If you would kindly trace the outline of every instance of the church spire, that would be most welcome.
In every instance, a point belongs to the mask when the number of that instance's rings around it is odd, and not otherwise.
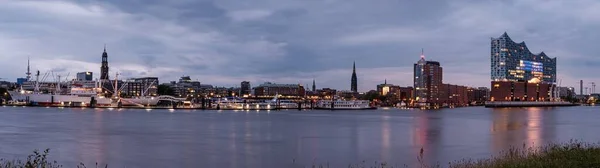
[[[106,50],[106,43],[104,46],[104,51],[102,55],[101,73],[100,75],[101,75],[100,79],[103,80],[107,80],[109,79],[109,75],[108,56]]]
[[[313,77],[312,90],[314,93],[316,90],[316,83],[314,78]]]
[[[351,80],[351,91],[356,93],[358,91],[357,88],[357,78],[356,71],[355,60],[353,63],[353,70]]]

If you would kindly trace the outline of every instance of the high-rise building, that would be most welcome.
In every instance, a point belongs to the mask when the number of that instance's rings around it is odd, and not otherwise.
[[[415,99],[418,103],[422,103],[429,104],[439,101],[439,92],[441,85],[442,87],[443,70],[439,62],[435,61],[426,61],[423,50],[421,54],[421,58],[414,66],[414,79]]]
[[[491,38],[491,81],[513,81],[511,82],[539,81],[545,83],[556,83],[556,58],[550,58],[543,52],[536,54],[531,53],[524,42],[516,43],[505,33],[498,38]]]
[[[510,39],[506,32],[499,37],[491,39],[491,84],[492,88],[491,90],[490,101],[552,101],[558,98],[557,90],[554,84],[556,81],[556,70],[557,59],[549,57],[543,52],[536,54],[531,53],[524,42],[516,43]]]
[[[106,45],[104,48],[104,51],[102,55],[102,59],[101,72],[101,80],[108,80],[109,78],[109,73],[108,60],[108,56],[106,50]]]
[[[91,72],[79,72],[78,74],[77,72],[76,80],[79,81],[92,81],[93,79],[93,73]]]
[[[355,61],[353,64],[353,71],[351,79],[351,91],[356,93],[357,91],[358,93],[357,84],[357,79],[356,70]]]
[[[247,96],[245,95],[249,96],[251,93],[251,86],[249,81],[243,81],[242,83],[241,81],[240,94],[242,96]]]

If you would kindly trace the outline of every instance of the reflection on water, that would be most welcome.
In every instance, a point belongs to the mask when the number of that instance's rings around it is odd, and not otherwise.
[[[0,158],[26,157],[33,149],[52,148],[51,157],[67,167],[72,167],[80,162],[91,164],[96,163],[106,163],[114,167],[200,167],[230,167],[310,167],[314,164],[327,164],[331,167],[344,167],[364,161],[371,163],[385,161],[393,165],[415,164],[422,147],[426,161],[445,163],[458,159],[487,157],[511,146],[535,146],[554,141],[565,141],[573,138],[585,141],[598,142],[600,137],[596,130],[600,129],[600,124],[597,120],[600,116],[596,107],[549,108],[512,108],[508,109],[462,108],[431,111],[410,110],[352,111],[280,111],[260,112],[158,110],[100,109],[72,109],[0,107]]]
[[[413,151],[409,156],[414,157],[420,156],[421,149],[425,150],[424,151],[423,155],[425,159],[430,161],[437,160],[439,151],[439,147],[437,142],[442,137],[441,127],[442,119],[440,116],[439,111],[416,111],[417,115],[416,120],[413,124],[412,133],[413,139],[412,145],[415,147],[411,150]]]
[[[492,112],[492,118],[493,122],[491,127],[492,141],[492,151],[497,152],[504,150],[509,146],[520,147],[524,146],[527,147],[534,147],[539,146],[554,140],[555,130],[555,108],[519,108],[517,109],[507,108],[505,109],[494,109]]]

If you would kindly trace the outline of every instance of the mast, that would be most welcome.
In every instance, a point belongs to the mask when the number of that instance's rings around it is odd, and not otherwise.
[[[120,96],[118,93],[118,78],[119,74],[117,71],[115,78],[114,85],[113,90],[114,88],[114,92],[113,93],[115,98],[119,98]]]
[[[38,70],[36,74],[36,79],[35,83],[34,90],[35,93],[39,93],[39,81],[40,71]]]

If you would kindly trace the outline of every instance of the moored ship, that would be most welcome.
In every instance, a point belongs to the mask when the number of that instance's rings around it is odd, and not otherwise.
[[[363,110],[376,109],[376,107],[371,106],[369,101],[365,100],[321,100],[316,103],[316,109],[338,110]]]

